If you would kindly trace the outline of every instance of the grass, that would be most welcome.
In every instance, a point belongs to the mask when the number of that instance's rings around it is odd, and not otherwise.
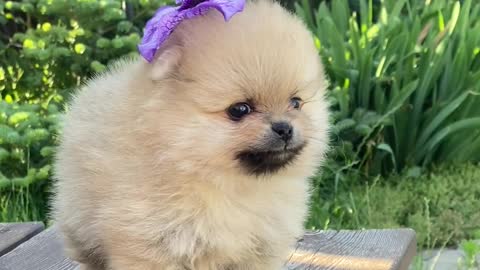
[[[480,165],[474,164],[444,166],[418,176],[410,176],[406,173],[386,178],[376,178],[366,181],[359,180],[348,183],[337,183],[319,178],[314,179],[318,187],[314,192],[312,204],[312,214],[307,224],[307,228],[322,229],[330,228],[337,229],[388,228],[409,227],[414,229],[417,233],[417,240],[420,248],[447,247],[460,245],[463,240],[474,238],[480,229],[480,186],[477,182],[480,178]]]
[[[6,189],[0,190],[0,222],[15,222],[38,221],[47,222],[46,217],[47,202],[44,190],[44,186],[32,185],[32,186],[10,190]]]

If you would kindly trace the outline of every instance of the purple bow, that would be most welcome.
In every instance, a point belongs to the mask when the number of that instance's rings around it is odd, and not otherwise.
[[[160,8],[151,19],[147,22],[142,41],[138,46],[139,52],[148,62],[152,61],[156,52],[161,45],[174,30],[177,25],[183,20],[192,18],[196,16],[204,14],[213,7],[223,14],[225,21],[227,21],[236,13],[242,11],[245,5],[245,0],[176,0],[176,4],[182,4],[178,7],[173,7],[169,6]]]

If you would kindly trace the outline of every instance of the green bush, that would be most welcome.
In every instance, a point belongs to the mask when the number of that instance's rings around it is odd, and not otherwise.
[[[0,221],[42,220],[45,215],[46,207],[46,197],[49,185],[48,179],[51,173],[51,166],[57,134],[59,130],[58,121],[59,113],[58,106],[51,104],[45,107],[37,104],[30,104],[18,105],[0,101],[0,195]]]
[[[318,186],[314,193],[311,210],[311,215],[306,227],[320,229],[328,228],[341,229],[380,228],[388,228],[409,227],[415,229],[419,245],[425,247],[437,247],[445,245],[458,245],[462,240],[472,238],[480,229],[480,186],[477,181],[480,177],[480,164],[454,165],[440,167],[418,177],[410,177],[406,173],[388,178],[376,178],[369,182],[334,187],[334,183],[325,181]]]
[[[47,103],[52,100],[60,101],[66,97],[71,90],[79,86],[85,79],[102,70],[113,60],[129,54],[136,54],[136,46],[140,40],[145,23],[159,7],[169,1],[161,0],[150,0],[128,1],[112,0],[90,1],[66,0],[24,0],[0,2],[0,56],[0,92],[2,99],[17,102]]]
[[[48,179],[50,174],[52,157],[54,151],[55,137],[58,132],[58,106],[51,104],[45,109],[39,105],[25,105],[9,104],[2,101],[0,104],[0,163],[2,166],[2,171],[0,171],[0,190],[7,188],[26,187],[34,183]]]
[[[44,220],[45,216],[51,170],[52,157],[56,143],[56,134],[60,132],[57,121],[64,104],[72,92],[88,78],[103,70],[111,61],[137,52],[136,46],[140,40],[145,23],[160,6],[171,2],[167,0],[140,0],[136,1],[104,0],[99,1],[59,0],[25,0],[21,1],[0,1],[0,221]]]
[[[297,11],[304,19],[316,37],[315,41],[326,66],[326,70],[331,80],[331,96],[335,111],[334,117],[337,148],[332,156],[342,165],[333,169],[343,179],[345,168],[358,168],[367,175],[375,175],[381,172],[401,171],[404,167],[425,166],[435,162],[466,161],[480,161],[480,5],[475,1],[467,0],[462,3],[455,1],[384,1],[378,8],[378,20],[374,22],[372,1],[360,1],[360,11],[351,13],[346,0],[332,1],[330,8],[324,2],[316,9],[312,9],[308,0],[303,0],[297,6]]]

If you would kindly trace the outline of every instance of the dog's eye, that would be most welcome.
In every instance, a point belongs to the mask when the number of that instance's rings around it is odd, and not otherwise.
[[[251,113],[252,110],[250,105],[246,103],[236,103],[238,104],[234,104],[228,108],[228,113],[231,119],[237,121],[239,120],[246,115],[250,113]]]
[[[302,105],[302,100],[300,98],[296,97],[295,97],[290,100],[290,106],[295,109],[300,109]]]

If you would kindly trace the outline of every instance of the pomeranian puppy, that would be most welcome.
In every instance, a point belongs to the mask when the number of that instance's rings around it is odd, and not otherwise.
[[[119,62],[109,71],[91,80],[73,99],[66,115],[56,162],[56,194],[53,206],[53,215],[63,236],[68,254],[85,269],[94,270],[110,269],[117,270],[279,270],[285,262],[298,237],[302,236],[309,194],[309,179],[321,163],[328,143],[328,105],[323,96],[327,86],[320,60],[311,35],[302,22],[277,4],[270,1],[248,2],[245,9],[228,22],[216,11],[182,22],[157,53],[152,64],[141,59]]]

